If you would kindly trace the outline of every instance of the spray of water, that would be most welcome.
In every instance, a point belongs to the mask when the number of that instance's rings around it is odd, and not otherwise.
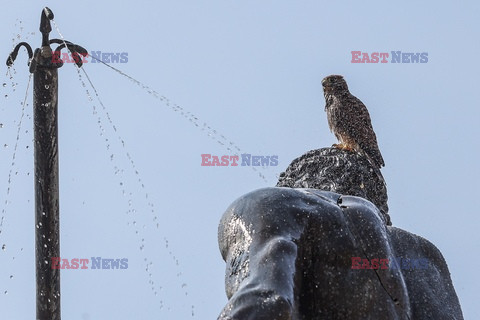
[[[22,130],[26,118],[31,118],[27,110],[28,104],[27,102],[29,90],[32,79],[32,75],[30,74],[23,98],[20,102],[21,107],[19,119],[13,122],[16,128],[15,143],[4,143],[4,149],[13,144],[11,157],[11,161],[6,163],[9,165],[7,182],[5,195],[5,199],[1,206],[0,229],[0,238],[4,237],[4,225],[8,218],[8,206],[11,202],[12,190],[15,178],[19,174],[15,169],[17,162],[17,158],[19,154],[19,147],[20,141],[23,137],[23,132],[28,133],[28,130]],[[10,90],[12,97],[7,94],[3,95],[5,99],[10,99],[11,103],[7,103],[6,106],[13,103],[15,96],[15,92],[18,85],[15,78],[17,72],[14,65],[7,68],[5,75],[6,78],[3,83],[2,87]],[[12,36],[12,51],[18,42],[27,40],[29,36],[34,34],[34,32],[29,33],[25,36],[23,30],[22,21],[17,19],[15,26],[21,30]],[[10,255],[12,261],[15,261],[17,256],[23,254],[23,247],[19,251],[15,250],[15,244],[12,246],[2,243],[0,253],[5,253],[3,259]],[[15,281],[15,276],[13,272],[3,274],[11,281]],[[10,291],[5,289],[1,290],[6,296]],[[4,128],[4,123],[0,123],[0,128]],[[2,106],[2,111],[6,110]],[[15,108],[14,110],[19,110]]]
[[[137,181],[145,195],[145,199],[148,200],[149,196],[142,178],[132,157],[128,151],[124,140],[121,136],[106,107],[102,101],[96,88],[84,68],[80,68],[74,63],[80,81],[82,86],[85,90],[88,100],[92,103],[93,109],[93,113],[97,118],[97,122],[100,131],[100,135],[104,136],[104,140],[107,151],[110,153],[111,144],[108,138],[105,134],[106,130],[102,118],[99,114],[98,110],[82,76],[81,70],[93,91],[94,95],[107,119],[108,124],[112,129],[121,145],[133,172],[137,178]],[[151,269],[153,262],[145,256],[144,260],[145,264],[145,270],[148,275],[152,291],[156,297],[163,287],[157,286],[153,278],[153,270]],[[120,185],[122,190],[122,194],[127,197],[128,203],[128,209],[127,214],[134,214],[136,211],[133,205],[133,194],[127,191],[126,185],[121,179]],[[115,175],[122,175],[123,171],[120,166],[115,164],[116,158],[113,153],[110,156],[110,160],[113,164],[114,171]],[[153,221],[158,223],[156,225],[159,229],[158,217],[156,214],[154,203],[149,201],[148,205],[153,216]],[[55,27],[62,40],[67,48],[65,39],[60,31],[58,26],[54,20],[52,20]],[[176,267],[180,268],[179,261],[170,250],[169,254],[175,263]],[[135,220],[130,224],[134,226],[136,235],[141,236]],[[140,250],[144,252],[145,244],[145,238],[141,238],[140,245]],[[186,283],[182,283],[181,288],[187,296],[188,294]],[[178,272],[176,277],[180,277],[182,273]],[[160,306],[163,307],[163,301],[160,301]],[[164,241],[168,244],[168,240],[164,237]],[[146,225],[142,226],[145,230]],[[192,316],[195,314],[192,311]]]
[[[93,56],[92,58],[123,76],[143,89],[149,94],[158,99],[166,106],[172,109],[173,111],[178,113],[194,125],[201,130],[206,132],[209,137],[225,148],[228,152],[238,156],[239,154],[244,153],[238,145],[225,137],[225,136],[214,129],[205,122],[199,120],[197,116],[175,103],[171,102],[171,100],[155,91],[155,90],[120,70],[112,66]],[[251,169],[256,172],[263,181],[269,183],[265,176],[254,167],[252,165]],[[264,165],[261,169],[268,169]]]
[[[14,168],[16,160],[17,152],[20,139],[23,120],[25,116],[25,112],[26,102],[28,96],[28,92],[32,77],[30,73],[27,85],[25,95],[23,100],[21,113],[20,118],[18,122],[17,129],[16,139],[13,152],[12,157],[11,163],[9,171],[7,184],[6,197],[2,211],[2,216],[0,219],[0,234],[2,233],[3,225],[7,209],[7,206],[9,201],[9,197],[11,192],[12,178]]]

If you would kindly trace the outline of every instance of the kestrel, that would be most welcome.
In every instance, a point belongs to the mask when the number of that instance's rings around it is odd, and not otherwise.
[[[342,76],[338,75],[330,75],[322,80],[322,84],[326,103],[325,108],[330,129],[335,135],[340,144],[334,146],[340,149],[354,151],[365,155],[375,167],[380,168],[385,165],[383,158],[378,147],[376,136],[372,126],[370,116],[366,107],[361,101],[350,93],[346,82]]]

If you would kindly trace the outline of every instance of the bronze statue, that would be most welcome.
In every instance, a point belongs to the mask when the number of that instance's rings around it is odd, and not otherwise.
[[[461,308],[451,281],[447,265],[439,250],[426,239],[392,226],[388,215],[386,188],[381,179],[373,179],[371,162],[355,153],[337,148],[326,148],[312,151],[294,161],[281,177],[276,187],[256,190],[237,199],[223,215],[219,228],[219,246],[226,265],[226,292],[229,300],[219,316],[219,320],[254,320],[381,319],[463,319]],[[399,258],[428,261],[428,265],[422,268],[399,266],[392,263],[387,268],[373,267],[376,260],[385,259],[392,261]],[[354,258],[358,266],[358,258],[370,264],[363,268],[353,268]]]

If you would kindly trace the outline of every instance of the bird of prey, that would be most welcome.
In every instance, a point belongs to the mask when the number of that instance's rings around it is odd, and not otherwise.
[[[340,143],[332,146],[345,150],[355,151],[366,156],[377,169],[385,166],[383,158],[378,147],[376,136],[372,126],[370,116],[366,107],[361,101],[350,93],[346,82],[342,76],[338,75],[331,75],[324,78],[322,82],[326,104],[325,109],[327,116],[330,129],[335,135]]]

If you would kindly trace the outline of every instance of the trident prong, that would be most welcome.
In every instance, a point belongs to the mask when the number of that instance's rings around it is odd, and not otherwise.
[[[49,39],[49,34],[52,30],[50,19],[53,20],[54,16],[53,12],[46,6],[42,11],[41,16],[40,27],[39,29],[42,34],[42,46],[34,51],[28,43],[24,42],[18,43],[7,59],[6,64],[9,67],[13,65],[18,55],[19,50],[22,46],[27,49],[29,58],[28,62],[29,70],[33,74],[38,67],[59,68],[63,66],[63,62],[60,58],[60,51],[66,47],[70,51],[73,58],[78,67],[82,67],[83,63],[80,57],[89,55],[86,49],[69,41],[60,39]],[[52,52],[49,44],[59,44],[59,46]]]

